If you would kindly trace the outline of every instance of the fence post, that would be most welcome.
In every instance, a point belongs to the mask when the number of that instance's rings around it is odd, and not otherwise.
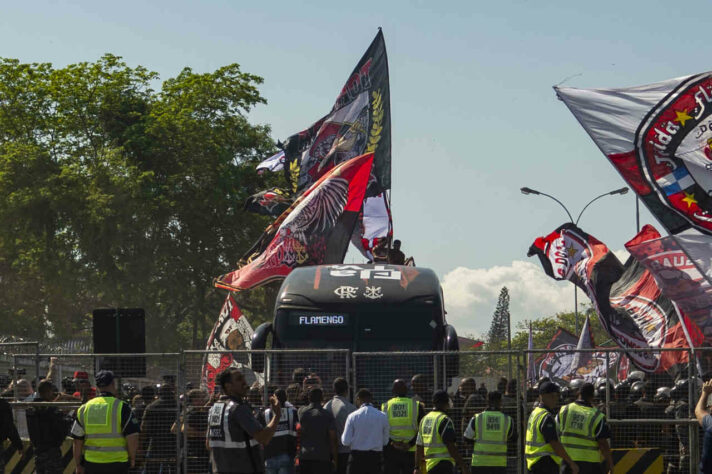
[[[438,383],[438,367],[437,354],[433,354],[433,387],[437,389]]]
[[[35,380],[36,388],[39,384],[40,380],[40,359],[39,361],[40,348],[39,343],[35,343],[35,369],[36,373]]]
[[[692,418],[696,418],[695,411],[696,401],[693,395],[697,393],[697,377],[693,376],[695,365],[692,359],[696,356],[691,348],[688,352],[688,419]],[[699,450],[698,439],[699,431],[697,424],[693,425],[688,422],[688,437],[690,446],[688,458],[689,466],[689,472],[693,474],[697,472]]]
[[[182,408],[185,408],[190,402],[186,396],[183,401],[185,406],[181,408],[180,398],[180,394],[184,392],[185,382],[183,379],[183,371],[184,367],[182,350],[180,356],[176,358],[176,386],[175,390],[176,402],[176,417],[175,421],[176,425],[176,468],[177,472],[181,472],[181,465],[183,465],[183,472],[187,472],[187,463],[186,459],[187,453],[187,438],[182,429],[182,425],[181,414]],[[181,439],[183,439],[183,449],[181,451]]]
[[[263,380],[263,406],[268,407],[269,405],[268,401],[269,397],[269,391],[268,384],[270,376],[271,371],[272,355],[272,351],[265,353],[265,368]]]
[[[353,359],[352,370],[352,376],[350,381],[350,385],[351,389],[350,398],[353,404],[356,389],[358,365],[357,364],[357,353],[355,352],[351,354]]]
[[[348,381],[351,380],[350,373],[350,357],[349,351],[345,352],[345,370],[344,379]],[[353,391],[353,387],[352,385],[352,389]]]
[[[605,415],[607,420],[610,419],[610,411],[609,407],[610,403],[610,389],[608,381],[609,381],[610,367],[610,354],[607,350],[605,353],[606,357],[606,382],[605,405]]]
[[[17,354],[13,354],[13,381],[14,379],[13,388],[13,392],[15,400],[18,400],[18,388],[17,386],[19,378],[18,379]]]

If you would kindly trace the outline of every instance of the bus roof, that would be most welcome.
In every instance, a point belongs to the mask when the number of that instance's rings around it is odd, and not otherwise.
[[[286,278],[281,286],[276,308],[283,306],[314,306],[340,304],[390,304],[417,303],[442,306],[440,283],[435,273],[431,269],[417,267],[383,264],[335,264],[295,268]]]

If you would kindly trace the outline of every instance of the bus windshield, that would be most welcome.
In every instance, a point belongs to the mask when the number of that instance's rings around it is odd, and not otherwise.
[[[438,349],[433,345],[438,327],[442,324],[440,318],[435,317],[434,308],[421,306],[411,307],[400,305],[396,307],[350,307],[348,311],[307,311],[292,309],[278,309],[275,319],[275,335],[282,348],[342,348],[357,351],[405,351]]]

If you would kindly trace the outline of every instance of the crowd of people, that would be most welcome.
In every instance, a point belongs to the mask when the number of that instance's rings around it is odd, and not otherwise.
[[[471,377],[462,378],[454,392],[432,391],[428,377],[420,373],[409,380],[394,379],[389,396],[376,400],[372,391],[363,388],[353,392],[344,378],[337,378],[326,387],[316,373],[297,368],[283,387],[248,384],[240,370],[232,367],[218,374],[213,392],[188,385],[182,393],[177,392],[174,376],[140,388],[127,384],[119,385],[111,372],[99,371],[91,384],[88,373],[80,371],[56,383],[51,364],[49,374],[36,385],[27,379],[14,380],[0,395],[0,441],[8,439],[16,450],[24,450],[17,427],[30,438],[37,473],[64,472],[61,447],[67,436],[72,437],[76,472],[188,473],[260,473],[276,474],[365,473],[495,473],[512,471],[517,459],[522,455],[530,472],[612,472],[611,448],[658,448],[663,452],[667,474],[690,472],[690,417],[699,420],[699,439],[704,441],[703,464],[712,456],[712,418],[708,413],[707,395],[712,394],[712,383],[703,385],[699,379],[681,377],[668,387],[640,372],[632,372],[627,380],[617,383],[601,378],[594,385],[581,379],[559,384],[544,378],[521,394],[516,380],[500,379],[492,391]],[[606,412],[614,420],[649,420],[635,423],[608,422]],[[13,413],[7,401],[22,402]],[[679,423],[658,423],[654,420],[675,420]],[[688,403],[699,396],[697,405]]]

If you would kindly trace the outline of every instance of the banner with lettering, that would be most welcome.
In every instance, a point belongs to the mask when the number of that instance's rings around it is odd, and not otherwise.
[[[637,236],[626,244],[626,248],[654,277],[663,294],[674,302],[681,313],[688,319],[687,327],[693,340],[703,339],[708,345],[712,345],[712,287],[674,236],[662,237],[654,227],[646,225]]]
[[[673,302],[663,295],[652,274],[636,260],[630,257],[624,266],[604,244],[571,223],[566,223],[547,236],[537,238],[529,251],[528,256],[537,255],[547,274],[556,280],[569,280],[585,291],[591,300],[603,327],[614,341],[623,349],[638,349],[643,351],[628,351],[627,355],[634,364],[642,370],[649,372],[677,370],[677,365],[687,361],[687,352],[660,352],[661,348],[692,346],[687,329],[683,325]]]
[[[556,92],[603,153],[669,233],[684,235],[678,242],[688,241],[700,251],[694,255],[683,245],[679,246],[695,264],[708,282],[712,281],[712,157],[712,71],[635,87],[615,89],[581,89],[555,86]]]

